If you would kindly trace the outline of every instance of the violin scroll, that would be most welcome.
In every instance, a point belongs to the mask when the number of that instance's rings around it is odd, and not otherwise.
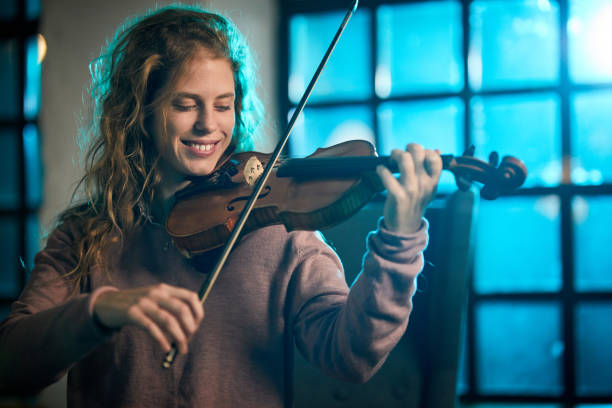
[[[521,186],[524,182],[527,176],[527,169],[521,160],[511,156],[504,156],[500,164],[498,153],[494,151],[490,153],[488,163],[482,160],[473,157],[474,149],[471,145],[462,156],[442,155],[443,163],[443,168],[450,171],[454,174],[457,187],[463,191],[469,189],[473,182],[480,182],[483,186],[480,193],[482,198],[489,200],[494,200],[501,194],[515,189]]]

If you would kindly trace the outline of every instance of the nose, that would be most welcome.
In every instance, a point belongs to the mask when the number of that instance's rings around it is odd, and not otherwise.
[[[212,132],[216,129],[216,121],[214,117],[214,110],[206,108],[203,108],[198,111],[198,115],[195,123],[194,124],[194,129],[196,133],[203,134],[208,134]]]

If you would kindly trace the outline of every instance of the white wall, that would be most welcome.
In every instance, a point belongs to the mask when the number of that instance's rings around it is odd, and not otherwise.
[[[44,203],[40,216],[42,227],[49,227],[56,215],[68,205],[72,191],[81,174],[79,163],[79,152],[76,144],[78,120],[81,111],[82,99],[89,81],[88,63],[98,55],[106,39],[111,39],[115,30],[126,18],[143,12],[158,5],[162,6],[176,2],[165,0],[43,0],[42,23],[41,30],[47,41],[48,51],[42,67],[42,103],[41,122],[43,145],[43,157],[45,173]],[[246,36],[259,60],[261,85],[259,90],[268,115],[268,123],[272,126],[276,125],[277,105],[276,101],[277,27],[278,12],[275,0],[206,0],[199,3],[203,6],[214,9],[231,18]],[[274,141],[266,139],[258,148],[263,151],[272,151]]]
[[[112,37],[116,28],[129,16],[139,14],[156,5],[166,5],[174,2],[163,0],[43,0],[41,32],[47,40],[48,50],[42,68],[42,101],[41,124],[43,147],[44,175],[44,203],[40,215],[42,227],[48,229],[57,214],[68,205],[72,191],[81,174],[79,163],[79,152],[76,142],[82,99],[89,80],[88,63],[98,55],[105,40]],[[247,37],[259,60],[261,81],[260,92],[268,114],[268,122],[272,127],[276,124],[277,105],[276,101],[277,29],[278,12],[275,0],[208,0],[200,3],[206,7],[218,10],[232,19]],[[41,398],[41,405],[52,408],[65,406],[65,379],[44,391]],[[273,147],[274,140],[265,140],[258,148],[263,151],[270,151]]]

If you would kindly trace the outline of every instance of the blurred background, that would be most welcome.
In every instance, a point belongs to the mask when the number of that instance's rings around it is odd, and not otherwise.
[[[432,1],[362,0],[296,127],[289,146],[289,154],[302,158],[317,148],[356,138],[372,141],[382,155],[413,141],[449,154],[460,154],[473,143],[478,157],[486,158],[491,150],[522,159],[530,171],[524,188],[492,202],[479,202],[466,329],[457,391],[462,405],[492,408],[612,407],[612,254],[607,239],[612,225],[612,111],[612,0],[464,0]],[[88,82],[88,65],[124,18],[170,2],[142,0],[105,1],[81,0],[0,0],[0,214],[0,318],[6,315],[11,301],[19,294],[46,232],[53,226],[54,216],[68,205],[72,190],[81,173],[77,143],[79,120]],[[261,75],[260,91],[268,113],[267,137],[259,142],[259,150],[269,151],[301,96],[345,12],[348,1],[218,0],[201,3],[228,15],[247,36],[258,57]],[[444,175],[439,190],[442,199],[455,189],[452,175]],[[45,391],[42,401],[61,401],[61,386]]]

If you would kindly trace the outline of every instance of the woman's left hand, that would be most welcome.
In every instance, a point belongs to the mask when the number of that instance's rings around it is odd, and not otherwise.
[[[386,229],[402,234],[411,234],[417,231],[421,225],[421,220],[426,208],[435,196],[437,186],[442,168],[442,161],[439,151],[426,149],[417,144],[412,143],[406,146],[406,152],[396,149],[391,152],[391,160],[397,163],[401,175],[396,179],[390,171],[384,166],[377,166],[377,172],[387,191],[387,197],[383,212]]]

